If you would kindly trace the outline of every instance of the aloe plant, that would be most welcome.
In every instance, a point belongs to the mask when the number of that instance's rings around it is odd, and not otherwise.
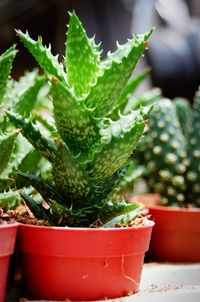
[[[168,99],[161,99],[151,112],[149,118],[149,129],[141,145],[143,152],[143,161],[146,167],[146,177],[149,188],[152,192],[161,193],[163,204],[184,207],[200,207],[200,166],[198,163],[200,156],[199,136],[200,118],[200,90],[197,90],[192,106],[187,100],[181,98],[177,98],[172,101]]]
[[[25,183],[16,177],[16,170],[20,169],[24,171],[31,171],[36,172],[42,165],[42,158],[38,152],[34,150],[30,144],[23,138],[19,131],[13,130],[13,126],[9,123],[5,113],[7,109],[11,108],[16,112],[18,112],[28,117],[33,108],[36,108],[38,94],[44,85],[46,80],[44,76],[39,76],[37,69],[31,72],[27,72],[17,81],[13,80],[10,76],[11,71],[14,59],[17,53],[15,45],[13,45],[0,56],[0,206],[5,209],[14,207],[19,202],[20,198],[19,193],[12,190],[24,186]],[[33,166],[33,160],[37,163]],[[31,118],[35,117],[33,113]]]
[[[108,54],[106,59],[102,61],[100,57],[101,50],[94,40],[89,38],[76,14],[72,13],[69,21],[64,62],[60,63],[57,56],[53,56],[50,48],[43,46],[41,37],[35,42],[27,33],[17,32],[20,39],[35,58],[49,79],[56,131],[52,130],[52,137],[47,137],[41,133],[37,126],[24,116],[11,111],[6,112],[10,122],[20,129],[24,137],[52,164],[52,176],[49,180],[30,174],[19,172],[19,175],[37,189],[49,206],[45,208],[36,203],[34,199],[23,192],[21,194],[26,203],[36,217],[46,221],[51,225],[66,226],[113,226],[117,221],[133,219],[140,211],[138,205],[130,204],[124,200],[114,199],[114,193],[127,168],[127,160],[137,145],[144,131],[149,108],[128,111],[126,115],[120,114],[128,101],[127,93],[124,93],[125,102],[120,98],[125,90],[129,92],[129,80],[138,61],[146,48],[148,39],[152,31],[146,34],[134,36],[125,45],[117,45],[116,51]],[[118,114],[113,121],[110,116],[118,108]]]

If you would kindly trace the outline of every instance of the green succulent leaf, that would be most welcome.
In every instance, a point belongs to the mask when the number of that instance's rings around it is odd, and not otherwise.
[[[0,174],[2,173],[8,164],[9,161],[11,156],[14,144],[15,139],[19,132],[20,131],[14,131],[6,135],[4,135],[0,136]]]
[[[16,31],[21,41],[24,45],[30,52],[35,58],[42,69],[48,74],[52,75],[56,77],[65,83],[67,83],[67,77],[64,71],[63,66],[62,64],[58,62],[58,57],[52,55],[50,45],[49,47],[43,46],[42,38],[40,36],[37,41],[33,40],[29,35],[28,33],[23,33],[23,32],[19,30],[17,31]]]
[[[113,203],[104,203],[101,205],[94,207],[94,211],[92,214],[95,218],[95,216],[98,217],[99,221],[101,221],[101,224],[104,225],[109,221],[115,218],[124,214],[126,214],[138,208],[138,204],[131,204],[124,201],[121,202],[112,204]]]
[[[21,161],[18,167],[18,169],[22,171],[26,171],[30,173],[37,173],[39,169],[41,160],[42,160],[41,154],[37,151],[35,149],[31,149],[24,157]],[[34,166],[33,164],[34,162]]]
[[[6,90],[8,81],[12,66],[12,64],[17,52],[16,49],[16,45],[14,45],[11,47],[2,54],[1,53],[0,60],[0,105],[2,101],[2,100]]]
[[[71,90],[70,90],[60,82],[52,78],[51,85],[52,83],[51,92],[53,99],[54,111],[54,115],[57,127],[62,137],[65,142],[76,154],[82,151],[87,151],[98,140],[99,136],[98,132],[97,121],[91,117],[91,113],[85,106],[83,101],[78,102],[75,96]]]
[[[139,108],[143,107],[147,107],[154,106],[161,98],[161,90],[158,88],[154,88],[150,90],[145,92],[142,94],[131,99],[131,97],[128,101],[123,111],[123,114],[127,114],[132,110],[139,110]]]
[[[75,226],[80,227],[78,226],[83,226],[83,220],[85,225],[85,215],[84,211],[82,212],[83,211],[74,212],[72,208],[67,208],[67,207],[60,204],[54,200],[50,200],[49,202],[49,206],[50,204],[52,214],[55,220],[55,224],[58,226]]]
[[[53,164],[53,169],[54,181],[57,188],[66,198],[66,204],[71,204],[72,201],[84,203],[90,202],[89,196],[92,192],[92,187],[88,176],[83,167],[80,163],[78,157],[74,157],[68,149],[65,144],[59,144],[57,155]],[[88,201],[87,200],[88,197]]]
[[[46,117],[34,112],[32,115],[32,122],[34,123],[39,122],[49,133],[50,134],[55,137],[58,137],[59,135],[56,127],[54,123],[54,122],[49,121]]]
[[[116,107],[112,113],[111,116],[112,119],[114,119],[118,118],[118,112],[123,112],[129,100],[129,97],[136,89],[141,83],[148,75],[150,71],[150,68],[146,68],[136,76],[128,82],[123,91],[119,99]]]
[[[118,121],[111,123],[110,127],[107,127],[107,129],[104,129],[102,140],[104,142],[94,155],[92,160],[89,164],[89,173],[92,178],[96,180],[101,180],[112,175],[115,172],[124,164],[138,144],[139,141],[144,131],[145,125],[145,121],[138,121],[134,119],[135,111],[134,114],[126,117],[126,121],[124,117],[123,117]],[[123,123],[126,122],[126,124]]]
[[[45,209],[41,204],[37,204],[34,199],[29,196],[23,192],[20,192],[21,197],[22,197],[26,204],[33,214],[38,219],[44,220],[45,221],[51,225],[54,225],[54,221],[52,216],[51,218],[51,214],[49,209]]]
[[[98,201],[103,201],[108,199],[112,199],[113,193],[113,192],[118,186],[118,185],[123,178],[125,173],[126,173],[127,167],[126,163],[124,166],[123,166],[117,171],[113,174],[102,181],[97,183],[94,187],[95,196],[95,200]]]
[[[131,210],[129,207],[128,212],[126,212],[113,218],[105,223],[102,227],[107,228],[112,228],[118,226],[122,226],[120,227],[126,226],[138,217],[142,212],[142,210],[139,204],[130,204],[133,206]]]
[[[144,35],[137,35],[132,39],[122,46],[118,46],[118,48],[113,54],[109,53],[106,61],[102,65],[96,83],[92,86],[89,94],[86,99],[86,105],[91,108],[94,108],[93,115],[96,117],[101,117],[106,115],[111,112],[117,103],[117,102],[137,63],[139,59],[143,53],[147,45],[147,41],[152,31],[151,31]]]
[[[18,205],[20,201],[20,197],[18,192],[16,191],[7,191],[9,192],[0,193],[0,208],[1,208],[5,211],[13,209]]]
[[[30,113],[35,106],[35,102],[36,104],[38,94],[42,86],[44,85],[45,81],[45,77],[43,76],[36,76],[33,83],[27,88],[19,98],[17,102],[14,104],[13,109],[14,110],[25,117],[29,117]]]
[[[8,112],[7,110],[7,115],[11,123],[16,127],[21,129],[21,132],[26,139],[43,155],[47,160],[51,162],[54,161],[55,156],[57,149],[56,144],[51,140],[44,137],[36,126],[27,119],[24,118],[20,115],[13,112]]]
[[[82,24],[74,12],[70,16],[69,28],[67,33],[66,52],[66,68],[68,76],[69,85],[74,88],[76,95],[80,96],[89,92],[90,86],[95,82],[96,78],[96,74],[99,69],[100,59],[100,53],[94,46],[94,41],[88,38],[86,33],[82,26]]]
[[[2,193],[6,191],[10,188],[14,186],[15,184],[15,180],[11,178],[7,178],[3,177],[1,178],[0,179],[0,193]]]
[[[41,177],[30,174],[24,173],[22,171],[18,171],[18,173],[17,173],[19,177],[24,179],[25,183],[32,186],[33,187],[39,192],[46,202],[48,202],[49,199],[53,199],[58,201],[59,202],[63,202],[64,200],[64,198],[60,194],[58,190],[57,191],[55,187],[53,184],[46,180],[43,180]]]

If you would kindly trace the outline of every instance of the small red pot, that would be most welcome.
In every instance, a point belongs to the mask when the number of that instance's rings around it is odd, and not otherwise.
[[[6,224],[0,225],[0,302],[4,302],[5,296],[7,278],[9,265],[10,257],[11,254],[13,254],[15,245],[17,230],[18,226],[17,222],[15,225],[15,223],[13,224]]]
[[[200,209],[196,209],[178,208],[162,206],[149,206],[149,212],[152,218],[155,222],[155,226],[152,233],[152,236],[150,245],[149,254],[152,260],[160,261],[181,262],[200,262]]]
[[[62,300],[68,299],[73,300],[96,300],[100,299],[121,297],[139,290],[140,280],[144,257],[144,253],[148,250],[151,233],[154,224],[151,220],[148,226],[144,226],[135,228],[121,228],[105,229],[45,227],[25,225],[21,225],[19,229],[19,240],[18,245],[21,256],[22,272],[25,287],[31,298],[41,299]]]

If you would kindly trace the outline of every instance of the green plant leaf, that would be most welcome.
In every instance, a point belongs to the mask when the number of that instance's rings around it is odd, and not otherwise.
[[[49,209],[45,209],[41,204],[37,204],[32,198],[23,192],[20,192],[21,197],[22,197],[26,204],[33,214],[37,219],[41,219],[47,222],[49,222],[50,225],[54,225],[54,221],[52,216],[51,218],[51,214]]]
[[[1,193],[0,194],[0,208],[1,208],[5,211],[13,209],[19,204],[21,198],[20,197],[18,192],[17,191],[13,192],[15,191],[7,191],[9,192]]]
[[[132,110],[137,110],[142,107],[141,106],[145,107],[151,106],[155,104],[162,98],[161,94],[161,90],[158,88],[154,88],[150,90],[149,90],[138,96],[133,99],[130,99],[126,105],[124,109],[123,114],[127,114]]]
[[[7,87],[7,84],[11,70],[13,61],[15,57],[17,52],[16,49],[16,45],[14,45],[11,47],[2,54],[1,53],[0,60],[0,105],[1,103]]]
[[[51,91],[53,99],[54,111],[54,115],[57,127],[58,130],[66,144],[76,153],[83,151],[87,151],[99,138],[98,129],[96,120],[92,118],[90,111],[85,107],[82,101],[77,102],[77,100],[73,92],[57,80],[53,79],[51,82],[52,86]]]
[[[132,204],[132,209],[128,208],[127,210],[128,210],[127,212],[123,213],[122,214],[115,217],[106,222],[102,227],[107,228],[112,228],[118,226],[125,227],[134,220],[142,213],[142,210],[139,204]]]
[[[60,194],[58,190],[57,191],[53,184],[46,180],[43,180],[41,177],[30,174],[24,173],[22,171],[18,171],[17,173],[19,177],[24,179],[25,183],[32,186],[39,192],[46,202],[48,202],[49,199],[53,199],[59,202],[63,202],[64,200],[64,198]]]
[[[147,41],[152,31],[151,31],[144,35],[138,35],[128,42],[122,46],[118,46],[117,50],[113,53],[108,54],[108,58],[102,65],[95,85],[92,86],[89,94],[86,100],[86,105],[91,108],[94,108],[93,115],[96,117],[101,117],[106,115],[112,111],[116,104],[118,100],[136,65],[139,59],[143,53],[147,45]]]
[[[11,123],[16,127],[21,129],[21,132],[26,139],[35,147],[35,149],[39,151],[48,161],[53,162],[54,160],[57,149],[56,144],[51,140],[44,137],[36,126],[27,119],[24,118],[20,115],[13,112],[8,112],[7,110],[7,115]]]
[[[60,226],[83,226],[83,220],[84,222],[85,218],[84,210],[82,214],[82,211],[74,212],[72,208],[67,208],[67,207],[60,204],[54,200],[50,200],[49,202],[49,206],[50,204],[52,214],[55,220],[55,225]]]
[[[125,165],[123,166],[113,174],[102,181],[94,185],[95,199],[97,201],[103,201],[109,199],[111,199],[113,195],[113,191],[118,187],[118,184],[124,176],[125,173],[127,169],[127,165]]]
[[[90,86],[95,82],[96,78],[96,74],[99,69],[100,59],[100,53],[94,45],[93,39],[89,39],[78,18],[74,12],[70,16],[69,28],[67,33],[66,52],[66,68],[68,76],[69,85],[74,88],[76,95],[80,96],[89,92]]]
[[[30,113],[33,109],[35,106],[35,102],[36,104],[38,94],[42,86],[44,85],[45,81],[45,77],[43,76],[36,76],[33,83],[27,88],[19,98],[17,102],[14,104],[13,109],[14,110],[25,117],[29,117]]]
[[[17,31],[16,31],[21,41],[24,45],[35,58],[40,66],[44,71],[46,73],[54,76],[64,82],[67,83],[67,78],[63,68],[62,64],[58,62],[58,57],[52,55],[50,45],[48,48],[42,44],[42,39],[40,36],[37,41],[36,41],[32,39],[31,38],[28,33],[23,33],[23,32],[19,30]]]
[[[144,131],[145,125],[145,121],[138,121],[135,117],[135,111],[129,115],[123,117],[119,120],[115,122],[111,122],[110,126],[104,129],[102,139],[105,142],[99,147],[101,148],[96,150],[92,160],[89,163],[88,168],[90,176],[95,180],[101,180],[112,175],[115,172],[124,164],[138,144],[139,141]]]
[[[129,97],[136,89],[141,83],[148,75],[150,71],[150,68],[146,68],[136,76],[128,82],[123,91],[118,101],[117,105],[111,115],[111,118],[114,119],[118,119],[118,113],[121,112],[123,113],[124,109],[125,108],[128,101],[129,101]]]
[[[6,178],[2,177],[4,178],[0,178],[0,193],[2,193],[6,191],[10,188],[14,186],[15,184],[15,180],[11,178]]]
[[[10,159],[12,152],[14,144],[15,139],[19,132],[20,131],[13,131],[13,132],[6,135],[0,136],[0,174],[3,172],[7,165]]]
[[[66,198],[66,204],[71,204],[72,201],[75,201],[75,203],[85,203],[90,202],[89,196],[92,191],[90,180],[87,174],[84,170],[80,163],[79,164],[78,157],[73,156],[68,149],[64,144],[60,144],[58,148],[58,152],[53,165],[53,169],[54,181],[57,188]]]

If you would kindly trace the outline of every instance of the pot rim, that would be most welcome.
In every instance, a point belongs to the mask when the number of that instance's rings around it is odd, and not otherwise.
[[[190,213],[200,213],[200,208],[188,208],[182,207],[184,208],[170,206],[160,205],[149,205],[148,208],[154,210],[158,210],[168,212],[173,212]]]
[[[106,232],[110,231],[115,232],[129,231],[135,229],[135,230],[142,229],[142,230],[152,228],[155,224],[154,220],[148,219],[148,224],[143,226],[129,227],[108,228],[101,228],[103,227],[98,228],[80,227],[69,227],[47,226],[42,226],[26,224],[19,223],[19,226],[25,227],[30,229],[33,228],[41,229],[41,230],[43,229],[48,230],[48,229],[57,231],[59,230],[61,231],[66,230],[75,232],[78,231],[97,232]]]
[[[0,228],[2,229],[9,228],[13,228],[20,225],[21,224],[17,222],[14,222],[10,223],[0,224]]]

